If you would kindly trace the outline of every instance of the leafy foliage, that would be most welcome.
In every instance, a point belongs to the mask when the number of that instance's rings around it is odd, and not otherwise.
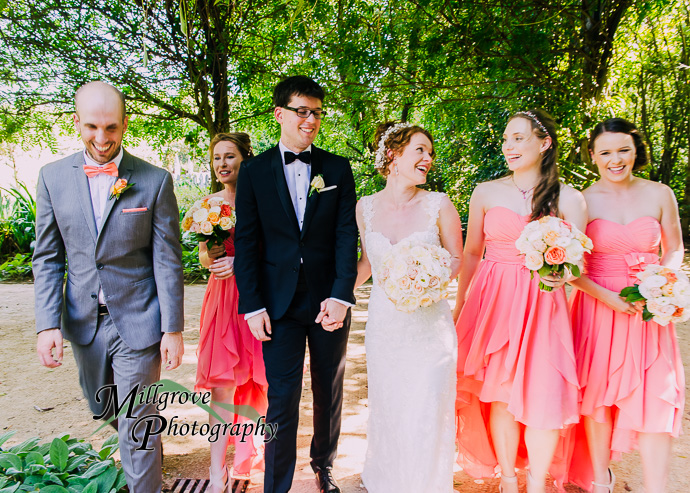
[[[1,447],[15,432],[8,432],[0,436],[0,491],[9,493],[19,491],[40,491],[50,493],[82,493],[121,492],[126,491],[126,481],[123,470],[117,468],[111,456],[118,448],[117,435],[113,435],[105,441],[100,451],[95,451],[89,443],[72,438],[66,434],[55,438],[49,443],[39,444],[40,438],[32,438],[12,447]]]
[[[19,253],[26,253],[32,250],[35,237],[36,202],[24,183],[19,183],[14,187],[8,189],[0,188],[4,194],[0,195],[0,259]]]

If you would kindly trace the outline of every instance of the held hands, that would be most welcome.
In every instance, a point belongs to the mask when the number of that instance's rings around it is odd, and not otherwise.
[[[272,334],[270,319],[267,312],[264,311],[247,319],[247,323],[253,336],[260,341],[267,341],[271,339],[270,335]]]
[[[324,330],[331,332],[343,327],[343,321],[347,313],[348,307],[329,298],[321,302],[320,310],[321,309],[314,323],[321,323]]]
[[[38,333],[37,346],[37,353],[41,364],[49,368],[55,368],[61,366],[63,355],[63,338],[60,329],[55,328],[42,331]],[[55,355],[53,356],[52,349],[55,349]]]
[[[163,334],[160,345],[161,360],[166,370],[172,370],[176,368],[181,364],[184,351],[183,337],[181,332],[171,332]]]
[[[227,257],[216,258],[208,268],[211,273],[213,273],[218,280],[226,279],[234,275],[234,257],[225,256]]]

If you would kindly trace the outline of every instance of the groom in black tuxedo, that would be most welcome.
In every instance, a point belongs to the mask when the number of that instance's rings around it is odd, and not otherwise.
[[[290,490],[296,462],[296,443],[306,342],[309,346],[314,415],[314,431],[310,454],[321,492],[340,492],[331,472],[340,432],[345,356],[350,320],[349,308],[355,303],[357,229],[355,215],[356,197],[354,180],[348,160],[313,146],[323,115],[324,91],[316,82],[306,76],[293,76],[279,83],[273,93],[274,115],[281,128],[280,142],[274,147],[242,164],[238,178],[236,199],[235,274],[240,295],[239,307],[255,337],[263,341],[263,353],[269,387],[267,421],[278,425],[277,437],[266,444],[264,493],[282,493]],[[319,315],[321,302],[325,304],[325,314]]]

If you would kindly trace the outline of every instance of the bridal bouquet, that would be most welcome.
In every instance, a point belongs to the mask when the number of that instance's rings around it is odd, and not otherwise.
[[[563,276],[567,267],[578,278],[581,273],[577,264],[582,261],[585,252],[589,253],[593,247],[591,239],[574,226],[559,218],[551,216],[545,216],[527,224],[515,244],[521,255],[525,256],[524,266],[532,272],[532,278],[535,272],[541,277],[554,274]],[[553,287],[547,286],[540,281],[539,288],[544,291],[552,291]]]
[[[393,246],[385,257],[377,276],[379,284],[395,307],[402,312],[411,313],[420,307],[427,307],[439,301],[448,297],[447,287],[450,281],[451,271],[450,267],[451,257],[449,252],[441,247],[425,243],[414,243],[404,240]]]
[[[690,283],[687,276],[684,272],[653,264],[648,264],[643,271],[636,274],[640,282],[632,286],[628,286],[621,291],[620,296],[629,302],[646,301],[643,313],[643,321],[652,320],[660,325],[665,326],[670,322],[684,322],[690,318]]]
[[[181,225],[183,230],[192,234],[195,240],[200,242],[207,241],[208,249],[215,245],[221,245],[230,235],[229,230],[235,226],[236,220],[234,208],[226,201],[219,197],[211,197],[205,199],[196,201],[192,207],[188,210],[183,219]]]

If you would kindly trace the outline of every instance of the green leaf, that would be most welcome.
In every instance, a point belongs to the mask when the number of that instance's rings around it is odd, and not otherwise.
[[[22,471],[22,460],[16,454],[8,452],[0,454],[0,467],[7,469],[13,468]]]
[[[82,491],[82,493],[98,493],[98,483],[95,481],[91,481]]]
[[[82,476],[82,477],[87,478],[92,478],[96,477],[101,474],[111,465],[112,461],[109,461],[97,463],[92,464]]]
[[[20,483],[15,483],[15,484],[5,487],[2,489],[0,489],[0,493],[12,493],[18,490],[21,485]]]
[[[10,448],[9,451],[16,454],[26,453],[32,449],[36,448],[40,440],[38,437],[34,437],[26,440]]]
[[[70,493],[67,489],[62,486],[56,485],[49,485],[40,489],[39,493]]]
[[[1,446],[10,438],[17,432],[15,431],[9,431],[0,435],[0,446]]]
[[[63,482],[58,476],[51,472],[48,472],[44,474],[43,478],[43,482],[46,483],[52,483],[60,485],[63,485]]]
[[[118,491],[125,486],[126,486],[126,476],[123,470],[121,468],[118,472],[117,478],[114,485],[114,490]]]
[[[66,471],[73,471],[81,466],[88,461],[89,457],[85,454],[72,457],[68,460],[68,462],[66,467]]]
[[[580,277],[581,275],[580,269],[578,265],[574,264],[570,264],[569,268],[570,268],[572,275],[574,275],[576,277]]]
[[[643,310],[643,317],[642,317],[645,322],[652,320],[654,316],[647,308],[646,305]]]
[[[103,447],[119,444],[118,435],[119,434],[115,433],[111,435],[103,442]]]
[[[26,454],[25,458],[25,462],[26,466],[36,464],[40,465],[44,465],[45,464],[44,460],[43,455],[36,451],[33,451]]]
[[[65,469],[67,462],[69,451],[67,446],[65,442],[59,438],[55,438],[51,443],[50,452],[50,457],[51,461],[57,468],[61,472]]]
[[[108,493],[115,483],[117,478],[118,472],[116,466],[112,465],[102,474],[95,480],[98,484],[98,491],[101,493]]]

